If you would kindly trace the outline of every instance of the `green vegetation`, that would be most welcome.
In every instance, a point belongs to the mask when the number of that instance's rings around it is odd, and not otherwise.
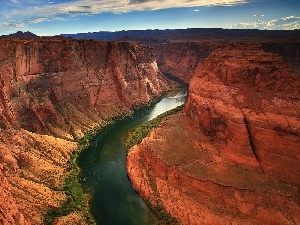
[[[129,132],[128,136],[126,140],[126,148],[129,149],[133,146],[140,143],[143,139],[144,138],[149,134],[151,130],[159,125],[163,119],[164,118],[168,116],[176,113],[182,110],[183,109],[183,105],[181,105],[171,110],[167,111],[164,113],[149,121],[138,126]]]
[[[126,140],[126,145],[127,149],[129,149],[133,146],[140,143],[150,132],[151,130],[159,125],[165,117],[169,116],[178,112],[182,110],[183,109],[183,105],[181,105],[160,115],[153,119],[149,121],[138,126],[130,131]],[[146,205],[147,204],[148,208],[153,214],[155,217],[157,221],[156,221],[158,225],[180,225],[180,223],[176,218],[172,216],[167,212],[165,211],[164,207],[159,204],[153,206],[149,200],[145,200]]]
[[[145,200],[145,202],[148,208],[155,217],[157,221],[156,221],[158,225],[181,225],[181,224],[176,218],[172,216],[167,212],[165,211],[164,207],[159,204],[153,206],[149,200]]]
[[[45,224],[49,224],[47,225],[53,224],[56,218],[68,215],[69,214],[75,212],[83,212],[86,218],[86,221],[90,224],[95,224],[93,218],[89,212],[89,208],[88,204],[89,196],[83,193],[82,187],[78,181],[78,176],[80,172],[79,168],[77,167],[76,169],[72,169],[71,173],[67,177],[64,182],[63,189],[67,196],[67,198],[60,208],[58,208],[52,209],[48,211],[45,217]]]
[[[45,216],[45,221],[44,219],[45,224],[50,225],[54,223],[55,219],[69,214],[75,212],[79,212],[84,214],[88,223],[89,224],[94,225],[95,221],[89,211],[89,207],[88,203],[89,199],[89,195],[84,193],[80,183],[79,184],[79,179],[80,169],[77,165],[77,160],[80,153],[89,146],[90,141],[102,128],[98,128],[85,134],[85,136],[79,140],[78,150],[73,153],[70,158],[69,163],[69,171],[70,171],[69,175],[65,178],[63,186],[63,190],[66,194],[67,198],[62,204],[60,208],[56,208],[49,210]]]
[[[89,207],[88,203],[90,198],[89,195],[84,193],[79,181],[80,169],[77,165],[77,160],[82,151],[88,148],[91,140],[105,127],[114,123],[114,121],[123,119],[127,116],[132,114],[133,111],[129,112],[129,113],[116,117],[102,126],[96,129],[87,132],[78,142],[78,149],[71,156],[69,162],[69,167],[68,169],[70,172],[65,179],[63,185],[62,191],[66,194],[67,198],[62,204],[60,208],[54,208],[49,210],[46,214],[43,222],[47,225],[52,225],[57,218],[62,217],[75,212],[83,213],[85,215],[87,223],[92,225],[96,224],[92,216],[89,211]],[[182,110],[183,106],[176,107],[178,108],[170,110],[150,121],[142,125],[131,131],[127,140],[126,145],[128,149],[134,145],[140,143],[144,137],[148,135],[151,129],[158,126],[161,122],[163,118],[170,115]],[[167,218],[171,216],[165,212],[165,214],[163,217],[163,208],[158,206],[153,207],[153,212],[158,214],[162,221],[173,221]],[[163,97],[162,95],[160,98],[154,99],[145,106],[148,107],[160,101]],[[177,224],[179,223],[162,223],[165,224]]]

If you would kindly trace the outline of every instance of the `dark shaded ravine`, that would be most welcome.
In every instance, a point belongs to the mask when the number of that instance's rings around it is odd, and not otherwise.
[[[136,111],[133,115],[123,120],[120,120],[105,128],[101,133],[97,135],[91,143],[90,147],[82,153],[79,159],[79,165],[82,170],[82,174],[81,179],[84,190],[92,195],[91,204],[91,212],[95,219],[97,224],[110,225],[142,225],[153,224],[153,219],[144,202],[132,187],[126,172],[126,157],[127,151],[125,145],[125,139],[128,131],[136,126],[148,121],[156,116],[184,103],[185,99],[185,91],[181,91],[174,97],[168,97],[164,98],[158,103],[153,106],[144,108]]]

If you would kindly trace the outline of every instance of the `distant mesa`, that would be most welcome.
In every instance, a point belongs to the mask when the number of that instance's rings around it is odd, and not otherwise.
[[[93,32],[72,34],[62,34],[59,36],[81,39],[107,40],[112,41],[131,41],[146,44],[151,44],[166,43],[171,42],[178,39],[183,40],[223,39],[228,40],[237,40],[244,39],[249,40],[249,39],[253,40],[272,39],[276,38],[289,37],[292,39],[298,39],[300,36],[300,32],[297,30],[291,30],[287,31],[281,30],[270,30],[248,29],[233,29],[211,28],[190,28],[186,29],[169,29],[161,30],[157,29],[153,30],[125,30],[112,32],[106,31]]]
[[[27,32],[17,31],[18,32],[7,35],[2,35],[1,37],[16,38],[35,38],[39,37],[37,35],[32,33],[28,31]]]

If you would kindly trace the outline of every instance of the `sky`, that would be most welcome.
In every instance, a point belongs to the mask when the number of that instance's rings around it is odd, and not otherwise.
[[[300,0],[180,0],[79,0],[0,0],[0,35],[14,33],[18,31],[29,31],[41,36],[48,36],[62,34],[70,34],[91,32],[106,31],[160,29],[210,28],[239,29],[254,29],[285,30],[300,29]]]

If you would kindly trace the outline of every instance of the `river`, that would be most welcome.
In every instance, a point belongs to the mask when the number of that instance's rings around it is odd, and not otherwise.
[[[166,97],[153,106],[144,108],[136,111],[133,115],[126,118],[127,119],[117,121],[113,124],[103,129],[92,141],[90,147],[83,152],[79,158],[79,165],[82,170],[81,179],[85,181],[82,183],[83,189],[87,192],[91,194],[91,212],[97,224],[108,225],[144,225],[153,224],[153,219],[141,197],[135,191],[132,187],[126,172],[126,157],[127,151],[125,145],[125,140],[129,130],[141,124],[154,118],[158,115],[183,104],[185,100],[186,91],[180,91],[175,97]]]

